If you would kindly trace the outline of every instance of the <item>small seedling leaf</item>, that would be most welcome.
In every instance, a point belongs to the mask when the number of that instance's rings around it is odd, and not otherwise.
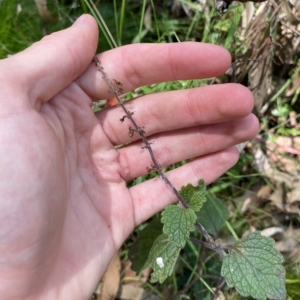
[[[199,212],[197,212],[197,217],[200,222],[205,229],[210,233],[216,236],[227,220],[228,220],[229,216],[229,212],[226,205],[225,206],[224,202],[217,198],[215,198],[208,196],[208,201],[205,202],[203,206]]]
[[[129,258],[132,263],[131,269],[139,274],[146,268],[148,267],[147,262],[149,254],[153,246],[156,239],[162,232],[162,228],[163,226],[160,220],[160,218],[156,217],[140,232],[135,242],[130,249],[129,254]]]
[[[199,181],[197,186],[194,186],[190,183],[185,186],[182,187],[179,192],[181,196],[185,199],[191,209],[192,209],[196,212],[200,210],[203,204],[206,200],[207,190],[206,192],[206,187],[203,180],[199,180]]]
[[[149,257],[146,263],[148,265],[153,269],[153,273],[151,275],[151,283],[157,282],[162,283],[166,278],[172,274],[173,270],[181,249],[177,247],[175,243],[170,241],[167,235],[163,234],[158,236],[153,245],[150,252]]]
[[[186,242],[189,238],[190,232],[195,230],[196,214],[192,209],[187,209],[183,208],[178,205],[168,205],[162,213],[161,222],[164,224],[163,229],[163,233],[167,235],[170,241],[174,243],[177,247],[182,248],[185,246]]]
[[[225,278],[228,286],[237,288],[236,289],[241,295],[246,297],[251,296],[256,299],[262,300],[269,299],[277,300],[286,299],[285,278],[285,270],[282,265],[283,259],[282,255],[274,248],[274,240],[268,237],[264,237],[258,232],[254,232],[237,242],[233,247],[229,254],[224,258],[221,273]]]

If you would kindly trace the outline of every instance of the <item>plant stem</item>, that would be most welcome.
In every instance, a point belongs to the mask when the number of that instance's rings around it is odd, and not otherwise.
[[[152,149],[151,144],[146,137],[144,129],[138,125],[132,117],[133,113],[127,110],[124,104],[119,97],[119,94],[123,92],[122,85],[122,83],[115,80],[114,81],[119,87],[118,89],[114,88],[113,82],[108,77],[99,59],[95,56],[93,60],[95,62],[97,69],[101,72],[102,76],[109,88],[111,93],[114,95],[125,114],[125,116],[120,121],[124,121],[125,117],[130,120],[134,128],[129,127],[129,135],[132,136],[134,132],[138,133],[144,143],[143,149],[147,149],[150,155],[153,165],[147,170],[150,171],[156,170],[162,179],[166,184],[173,192],[176,196],[178,200],[185,209],[189,208],[189,206],[185,199],[182,197],[178,191],[166,176],[161,167],[158,163]],[[199,230],[207,241],[205,244],[206,247],[215,250],[223,259],[226,255],[225,251],[221,247],[221,245],[217,244],[214,240],[200,223],[199,221],[196,221],[195,225]],[[192,241],[197,240],[192,238],[191,238],[191,242]]]
[[[195,238],[190,237],[190,241],[196,244],[199,244],[205,247],[213,250],[219,254],[222,259],[227,255],[225,251],[224,252],[224,247],[223,245],[218,243],[212,239],[213,240],[209,242],[205,242]],[[202,226],[200,223],[199,224]]]

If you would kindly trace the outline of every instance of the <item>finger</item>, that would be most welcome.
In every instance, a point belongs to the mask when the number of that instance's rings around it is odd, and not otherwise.
[[[215,152],[222,150],[251,139],[256,136],[259,127],[257,118],[252,114],[240,120],[225,123],[210,125],[204,125],[167,133],[155,135],[150,139],[152,149],[159,165],[163,167],[168,166],[177,162]],[[120,154],[119,160],[122,170],[122,175],[125,180],[130,180],[136,177],[147,174],[147,167],[151,167],[152,161],[150,156],[147,150],[142,148],[140,142],[136,142],[118,150]],[[138,157],[139,164],[135,163]]]
[[[201,157],[181,167],[166,173],[167,177],[179,191],[180,187],[189,183],[197,185],[199,179],[204,179],[205,183],[208,184],[215,180],[238,161],[239,154],[236,146],[228,149]],[[143,222],[161,210],[166,206],[179,200],[176,197],[161,178],[157,177],[155,178],[132,187],[130,190],[134,203],[134,210],[135,224],[136,226]]]
[[[134,113],[133,118],[139,126],[143,126],[147,136],[161,132],[205,124],[227,122],[236,119],[242,118],[251,113],[254,101],[251,92],[246,88],[241,85],[235,84],[226,84],[222,85],[216,85],[186,90],[161,93],[154,94],[141,97],[133,101],[128,101],[125,105],[128,110]],[[110,109],[104,110],[96,114],[98,119],[106,134],[114,145],[118,145],[137,140],[139,138],[137,133],[131,138],[128,134],[128,129],[132,122],[126,118],[122,124],[120,121],[124,113],[121,107],[115,107]]]
[[[25,93],[36,107],[36,102],[44,102],[50,99],[57,93],[70,84],[76,78],[83,73],[90,64],[97,47],[98,33],[97,25],[94,19],[89,15],[83,15],[70,28],[52,34],[44,38],[27,49],[1,62],[10,72],[6,74],[5,81],[9,80],[13,82],[18,82],[18,86],[22,86]]]
[[[229,68],[231,59],[228,51],[219,46],[208,44],[189,42],[184,43],[164,44],[137,44],[129,45],[108,51],[98,55],[108,79],[120,81],[123,85],[124,92],[129,91],[141,86],[160,82],[183,79],[191,79],[211,77],[219,75],[223,73]],[[88,70],[79,78],[78,83],[85,92],[93,98],[100,99],[111,97],[106,83],[101,74],[97,69],[93,63]]]

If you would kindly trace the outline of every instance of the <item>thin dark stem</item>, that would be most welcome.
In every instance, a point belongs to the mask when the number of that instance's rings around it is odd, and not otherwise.
[[[211,300],[216,300],[218,297],[222,287],[225,283],[225,278],[223,277],[222,276],[219,280],[218,284],[216,288],[215,294],[211,296]]]
[[[191,237],[190,236],[190,241],[191,241],[196,244],[199,244],[205,247],[213,250],[218,253],[221,257],[222,258],[223,258],[227,255],[223,248],[223,245],[218,243],[212,239],[213,240],[209,242],[205,242],[195,238]]]
[[[170,300],[177,299],[179,298],[180,300],[180,295],[182,295],[186,294],[195,283],[199,280],[198,277],[195,277],[188,285],[184,286],[184,288],[180,290],[169,298]]]
[[[108,77],[101,64],[100,60],[96,57],[92,60],[94,61],[98,70],[102,73],[102,77],[105,81],[108,86],[110,91],[114,96],[123,110],[126,115],[120,120],[124,121],[125,117],[130,120],[134,128],[129,127],[129,135],[132,136],[136,132],[138,133],[142,140],[144,144],[143,148],[147,149],[150,155],[151,159],[153,163],[152,168],[148,168],[148,171],[156,170],[162,179],[166,184],[173,192],[176,196],[178,200],[184,208],[189,208],[188,204],[171,182],[168,179],[156,159],[152,149],[151,144],[146,137],[144,129],[138,125],[132,117],[133,113],[127,110],[125,106],[119,97],[119,93],[123,93],[123,89],[121,88],[122,84],[114,79],[114,82],[120,87],[117,89],[115,88],[112,81]],[[214,240],[200,223],[196,221],[195,225],[199,230],[202,234],[206,240],[205,246],[216,251],[222,258],[226,255],[225,251],[218,246]]]

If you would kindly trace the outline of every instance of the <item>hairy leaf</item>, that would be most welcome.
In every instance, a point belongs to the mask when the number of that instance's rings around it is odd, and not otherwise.
[[[148,268],[147,262],[150,251],[153,246],[156,239],[162,232],[162,224],[159,218],[156,217],[140,232],[136,241],[130,249],[129,254],[129,258],[132,263],[131,269],[136,272],[141,273],[147,266]]]
[[[215,198],[208,196],[208,201],[205,202],[202,208],[197,214],[198,219],[205,229],[210,233],[214,235],[216,235],[223,226],[229,217],[229,212],[226,205],[225,206],[224,202],[217,198]]]
[[[225,277],[227,284],[231,287],[235,287],[238,292],[243,296],[251,296],[256,299],[264,300],[268,298],[270,299],[279,300],[286,298],[285,279],[285,270],[282,265],[283,259],[282,255],[273,247],[274,241],[268,237],[261,236],[260,232],[254,232],[236,243],[236,244],[230,252],[224,259],[222,267],[221,274]]]
[[[188,209],[182,208],[177,205],[168,205],[162,213],[161,222],[164,224],[163,229],[163,233],[167,235],[170,241],[174,243],[177,247],[182,248],[185,246],[186,242],[189,238],[190,232],[195,230],[196,214],[192,209]]]
[[[200,210],[203,204],[206,200],[206,194],[207,196],[206,187],[203,180],[201,179],[196,187],[191,184],[190,183],[185,186],[182,187],[179,192],[182,197],[184,198],[189,205],[189,207],[195,211],[195,212]]]
[[[181,248],[177,247],[175,243],[170,241],[167,235],[163,234],[158,236],[154,243],[149,255],[149,257],[146,263],[148,265],[153,269],[153,273],[151,275],[151,282],[153,283],[157,282],[162,283],[166,278],[172,274],[174,267],[181,249]]]

